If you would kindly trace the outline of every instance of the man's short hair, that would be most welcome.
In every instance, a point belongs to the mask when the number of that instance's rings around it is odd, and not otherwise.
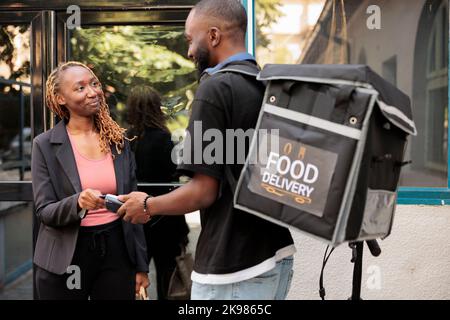
[[[207,17],[212,17],[224,23],[228,30],[222,30],[225,31],[231,31],[234,29],[238,30],[240,36],[245,37],[247,26],[247,14],[245,9],[239,0],[203,0],[196,4],[194,8],[195,14],[199,14],[203,15]]]

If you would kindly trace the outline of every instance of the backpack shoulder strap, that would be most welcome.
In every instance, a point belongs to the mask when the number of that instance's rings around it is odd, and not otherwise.
[[[256,78],[260,71],[259,67],[255,64],[244,61],[243,62],[239,62],[229,65],[224,68],[217,71],[213,74],[220,73],[226,73],[228,72],[241,74]],[[231,170],[230,166],[225,165],[225,175],[226,179],[230,185],[233,195],[234,195],[237,186],[237,182]]]
[[[234,73],[246,75],[255,78],[255,80],[260,71],[259,67],[253,63],[246,61],[238,61],[232,63],[217,71],[212,74],[213,75],[220,73],[225,73],[229,72]],[[236,188],[237,182],[233,174],[229,165],[225,165],[225,179],[230,184],[231,190],[234,196]]]
[[[250,62],[244,61],[237,61],[239,62],[234,62],[227,65],[223,68],[213,73],[213,74],[230,72],[235,73],[242,74],[250,76],[255,77],[259,74],[260,70],[258,66]]]
[[[242,74],[254,77],[256,78],[259,73],[260,72],[256,69],[251,69],[244,66],[239,65],[237,66],[230,66],[223,69],[219,70],[213,74],[230,72],[235,73]]]
[[[237,182],[233,174],[229,165],[225,165],[225,177],[231,188],[232,193],[234,196],[237,185]]]

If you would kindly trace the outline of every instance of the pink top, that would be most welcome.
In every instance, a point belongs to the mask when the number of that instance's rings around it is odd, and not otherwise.
[[[67,131],[73,149],[81,184],[82,190],[84,190],[88,188],[98,190],[103,194],[116,194],[116,180],[112,156],[110,152],[102,159],[96,160],[88,159],[79,152],[70,133]],[[92,226],[106,224],[119,219],[118,215],[105,209],[101,209],[97,210],[89,210],[86,215],[81,221],[81,226]]]

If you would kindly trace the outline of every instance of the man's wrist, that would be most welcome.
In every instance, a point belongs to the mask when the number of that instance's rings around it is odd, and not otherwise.
[[[147,195],[144,200],[143,207],[144,212],[148,217],[149,221],[152,217],[151,216],[150,210],[150,207],[148,205],[148,199],[152,198],[152,196],[148,195]]]

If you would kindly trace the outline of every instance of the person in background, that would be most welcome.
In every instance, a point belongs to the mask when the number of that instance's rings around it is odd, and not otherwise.
[[[137,167],[136,175],[139,182],[156,183],[173,183],[176,167],[171,158],[171,153],[174,145],[171,139],[171,135],[166,125],[166,118],[161,109],[161,98],[158,92],[150,86],[137,86],[132,89],[127,99],[128,115],[128,122],[130,126],[130,135],[138,138],[132,141],[132,148],[135,153]],[[172,216],[164,217],[160,216],[153,221],[144,224],[144,230],[147,241],[148,258],[154,261],[156,272],[158,299],[163,300],[167,299],[168,290],[170,279],[176,265],[175,257],[181,254],[181,248],[187,245],[187,236],[189,232],[184,216]],[[170,192],[170,187],[160,186],[149,188],[144,190],[155,196]]]
[[[35,278],[38,299],[51,300],[55,299],[98,300],[110,299],[133,300],[142,287],[148,287],[148,261],[143,226],[134,225],[121,219],[119,215],[106,209],[104,200],[100,196],[106,194],[119,194],[137,189],[134,158],[123,129],[111,118],[99,80],[87,65],[72,61],[58,66],[50,75],[46,84],[46,103],[50,110],[62,119],[55,127],[39,135],[34,139],[32,153],[32,182],[36,214],[40,224],[33,261],[36,266]]]

